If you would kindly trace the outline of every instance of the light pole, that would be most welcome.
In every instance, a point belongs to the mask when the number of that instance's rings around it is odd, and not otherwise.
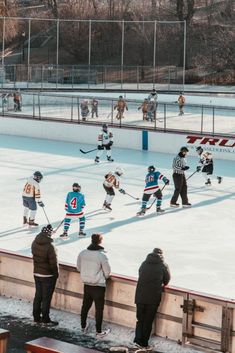
[[[22,51],[21,49],[22,53],[22,61],[23,63],[25,58],[24,47],[25,37],[26,35],[24,31],[23,31],[21,35],[22,45]]]

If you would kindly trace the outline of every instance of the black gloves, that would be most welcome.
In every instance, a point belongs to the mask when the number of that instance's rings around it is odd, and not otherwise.
[[[104,146],[102,145],[98,145],[97,149],[98,147],[98,150],[103,150],[104,148]]]
[[[185,171],[187,170],[191,167],[188,166],[186,166],[181,169]]]
[[[119,192],[123,194],[125,194],[126,193],[124,189],[119,189]]]
[[[41,201],[39,201],[38,204],[40,207],[45,207],[44,203]]]
[[[196,169],[197,172],[200,172],[201,170],[201,166],[197,166]]]

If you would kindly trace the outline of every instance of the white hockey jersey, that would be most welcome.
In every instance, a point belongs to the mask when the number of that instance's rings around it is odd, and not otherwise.
[[[32,197],[38,201],[39,201],[41,196],[40,193],[40,187],[38,182],[32,177],[30,177],[27,181],[24,187],[22,196],[28,197]]]
[[[120,186],[120,178],[117,174],[113,172],[109,172],[105,177],[104,185],[109,188],[114,187],[118,189]]]
[[[113,136],[112,132],[108,130],[107,132],[106,132],[102,130],[101,130],[100,134],[98,136],[98,145],[107,145],[112,141],[113,143]]]

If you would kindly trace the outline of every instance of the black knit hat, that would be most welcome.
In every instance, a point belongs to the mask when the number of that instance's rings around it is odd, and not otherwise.
[[[162,255],[163,253],[162,249],[158,248],[154,248],[153,251],[154,254]]]
[[[51,224],[47,224],[49,225],[43,227],[41,231],[43,233],[48,233],[46,234],[51,235],[52,231],[53,233],[53,228]]]

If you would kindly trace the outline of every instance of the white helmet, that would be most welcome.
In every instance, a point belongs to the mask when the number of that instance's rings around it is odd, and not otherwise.
[[[119,176],[123,175],[124,172],[122,168],[121,167],[117,167],[115,171],[115,173]]]

